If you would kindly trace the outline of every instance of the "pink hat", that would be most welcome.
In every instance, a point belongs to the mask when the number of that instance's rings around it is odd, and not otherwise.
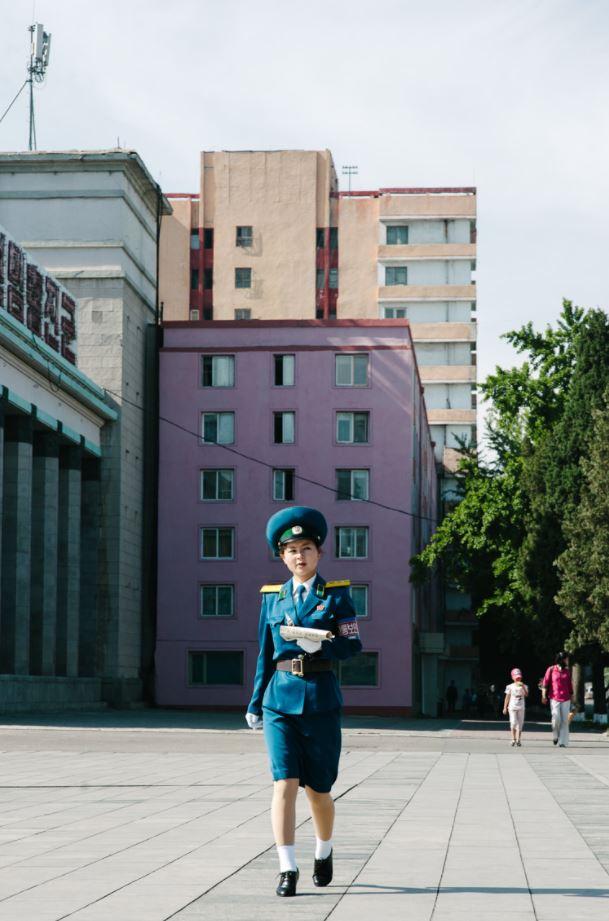
[[[512,679],[516,680],[516,678],[522,678],[522,674],[521,670],[517,668],[513,668],[511,671],[511,675]]]

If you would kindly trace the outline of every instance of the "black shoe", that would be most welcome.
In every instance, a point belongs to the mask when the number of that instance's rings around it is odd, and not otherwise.
[[[555,747],[558,743],[558,739],[553,739],[553,744]]]
[[[330,854],[326,859],[315,859],[314,863],[313,880],[315,886],[320,887],[325,887],[332,881],[333,875],[333,861],[332,850]]]
[[[280,880],[276,890],[276,895],[284,897],[291,897],[296,895],[296,886],[299,876],[299,872],[298,869],[294,871],[285,871],[280,873]]]

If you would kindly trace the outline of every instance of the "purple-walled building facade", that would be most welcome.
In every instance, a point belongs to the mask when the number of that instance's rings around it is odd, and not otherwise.
[[[324,321],[175,322],[165,324],[160,360],[160,400],[158,594],[156,662],[156,702],[164,706],[244,709],[249,701],[258,651],[257,638],[261,585],[285,582],[289,574],[281,561],[272,558],[263,535],[268,516],[288,504],[319,507],[329,522],[329,532],[320,569],[325,579],[350,579],[364,647],[363,655],[340,664],[339,677],[347,710],[354,712],[397,713],[432,712],[437,700],[439,647],[433,587],[412,588],[408,560],[429,540],[437,514],[437,482],[433,451],[409,325],[406,320],[332,320]]]

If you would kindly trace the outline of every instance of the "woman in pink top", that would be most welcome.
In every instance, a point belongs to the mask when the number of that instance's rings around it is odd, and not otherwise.
[[[568,654],[562,650],[556,657],[555,664],[547,669],[542,684],[542,701],[544,704],[549,697],[550,700],[553,743],[565,748],[569,743],[569,715],[573,699],[573,689],[570,672],[568,666]]]

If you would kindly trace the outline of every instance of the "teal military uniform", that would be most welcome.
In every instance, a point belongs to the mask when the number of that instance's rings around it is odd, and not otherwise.
[[[302,786],[308,785],[318,792],[329,792],[336,778],[341,745],[340,712],[343,697],[334,671],[311,672],[303,677],[276,669],[276,661],[299,658],[335,660],[348,658],[360,652],[362,648],[355,614],[349,594],[349,581],[326,582],[317,574],[300,614],[296,613],[291,579],[283,585],[263,586],[259,631],[260,648],[252,698],[248,708],[249,712],[263,716],[263,725],[274,780],[298,777]],[[280,634],[280,625],[288,624],[331,631],[334,638],[323,642],[320,650],[312,656],[303,655],[296,642],[284,640]]]

